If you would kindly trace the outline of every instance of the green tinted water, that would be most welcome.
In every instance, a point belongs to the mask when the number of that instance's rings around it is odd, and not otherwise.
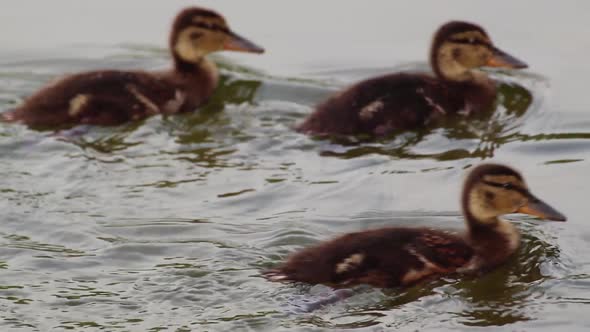
[[[368,8],[365,2],[343,4],[339,2],[276,4],[270,1],[240,2],[206,2],[226,14],[231,25],[268,49],[266,56],[225,55],[217,58],[224,76],[212,102],[197,113],[152,119],[114,128],[92,128],[86,133],[67,138],[14,125],[0,125],[0,287],[1,330],[165,331],[318,330],[469,330],[480,326],[511,330],[586,330],[590,325],[587,306],[590,302],[590,226],[586,223],[590,142],[590,112],[585,91],[590,70],[585,64],[590,45],[582,32],[589,12],[586,3],[556,8],[555,4],[534,2],[537,13],[529,12],[532,0],[507,7],[459,2],[448,5],[426,1],[409,7],[382,1]],[[273,266],[295,250],[342,233],[390,225],[462,228],[458,197],[465,169],[484,160],[505,162],[522,170],[534,192],[570,217],[568,223],[544,223],[514,215],[523,234],[522,248],[505,266],[481,278],[448,278],[403,290],[379,290],[361,286],[348,300],[308,313],[300,312],[306,303],[323,298],[330,290],[322,286],[272,284],[261,278],[260,271]],[[461,121],[433,130],[403,134],[388,140],[358,144],[311,139],[291,129],[310,112],[314,104],[350,81],[400,69],[421,69],[433,28],[451,17],[471,19],[484,24],[498,45],[530,63],[530,71],[494,74],[502,83],[495,113],[472,121]],[[67,72],[103,68],[163,68],[169,63],[163,41],[171,15],[188,2],[178,1],[146,7],[130,28],[128,17],[141,2],[78,4],[74,1],[59,0],[30,14],[47,34],[39,42],[30,21],[21,21],[31,3],[14,1],[0,26],[4,26],[3,45],[16,45],[0,52],[0,109],[9,108],[50,79]],[[86,26],[77,15],[88,15]]]

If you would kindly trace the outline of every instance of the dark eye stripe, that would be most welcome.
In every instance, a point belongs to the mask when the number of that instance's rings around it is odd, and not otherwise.
[[[475,45],[479,45],[487,47],[491,47],[492,46],[490,43],[476,39],[470,40],[472,39],[458,38],[456,39],[452,38],[448,40],[453,43],[464,44]]]
[[[225,33],[229,33],[229,30],[226,28],[215,24],[201,23],[194,23],[193,25],[204,29],[222,32]]]
[[[504,189],[518,192],[526,196],[528,195],[528,191],[525,189],[514,185],[510,183],[500,183],[489,181],[483,180],[482,182],[487,185]]]
[[[190,33],[190,38],[192,39],[196,39],[200,38],[203,34],[198,32],[194,32]]]

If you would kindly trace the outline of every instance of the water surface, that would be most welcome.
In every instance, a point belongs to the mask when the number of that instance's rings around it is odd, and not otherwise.
[[[588,330],[590,294],[590,226],[585,222],[590,148],[590,112],[585,91],[590,70],[586,63],[590,48],[585,29],[590,8],[587,2],[551,2],[525,1],[514,4],[421,1],[411,4],[343,2],[203,1],[226,15],[233,28],[268,48],[264,56],[226,54],[216,57],[224,76],[212,102],[197,113],[151,119],[118,127],[95,128],[66,139],[49,131],[34,131],[18,125],[0,125],[0,207],[3,211],[0,229],[0,305],[3,331],[81,330],[86,331],[142,331],[341,330],[380,331],[384,329],[450,331],[489,327],[507,330]],[[342,233],[389,225],[462,227],[458,198],[465,170],[483,161],[505,162],[523,171],[533,191],[570,217],[568,223],[544,223],[520,216],[512,216],[524,236],[521,250],[505,266],[479,279],[449,278],[403,290],[356,289],[354,297],[310,313],[301,312],[305,305],[330,293],[327,287],[268,283],[259,272],[275,265],[293,251]],[[499,46],[530,63],[529,71],[493,74],[502,83],[496,111],[491,116],[424,132],[407,133],[388,140],[357,144],[312,139],[291,130],[318,102],[348,82],[395,70],[424,68],[431,32],[441,23],[454,17],[482,23]],[[179,8],[193,2],[177,1],[147,5],[142,1],[85,3],[63,0],[44,3],[10,0],[1,14],[0,109],[10,108],[49,80],[63,73],[109,67],[157,69],[169,66],[165,40],[170,19]]]

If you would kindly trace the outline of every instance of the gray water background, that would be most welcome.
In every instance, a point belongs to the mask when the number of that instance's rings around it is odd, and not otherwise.
[[[181,7],[197,4],[214,8],[226,16],[232,28],[267,48],[265,56],[223,53],[215,58],[222,68],[223,80],[211,104],[194,114],[162,118],[111,128],[96,128],[70,141],[15,125],[0,124],[0,322],[2,331],[143,331],[342,330],[381,331],[387,329],[431,331],[469,330],[488,327],[509,331],[583,331],[589,328],[588,304],[590,298],[588,200],[590,117],[588,102],[590,1],[560,1],[479,2],[467,1],[239,1],[31,1],[3,0],[0,20],[0,109],[9,109],[51,79],[65,73],[101,68],[163,69],[169,65],[166,43],[170,21]],[[300,313],[306,302],[319,299],[330,292],[326,287],[268,283],[259,272],[275,265],[293,251],[342,233],[388,225],[462,228],[458,197],[466,168],[484,161],[505,162],[523,171],[533,191],[570,217],[568,223],[544,223],[520,216],[513,216],[523,234],[523,247],[508,264],[480,279],[449,278],[403,290],[358,289],[354,297],[311,313]],[[402,69],[424,68],[432,31],[449,19],[465,19],[484,25],[497,45],[529,63],[530,70],[496,75],[505,84],[496,113],[489,121],[465,123],[420,135],[411,132],[388,141],[351,145],[312,139],[291,131],[316,103],[344,85],[361,78]],[[530,91],[533,100],[525,113],[521,111],[523,92]]]

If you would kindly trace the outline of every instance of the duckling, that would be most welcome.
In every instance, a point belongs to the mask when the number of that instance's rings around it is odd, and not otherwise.
[[[78,124],[113,125],[143,118],[155,114],[171,114],[192,111],[210,97],[218,82],[218,73],[215,64],[206,57],[209,53],[222,50],[263,53],[264,49],[231,31],[222,15],[208,9],[193,7],[182,10],[177,16],[173,23],[169,39],[169,46],[174,63],[173,69],[163,72],[102,70],[75,74],[60,79],[44,87],[15,109],[1,114],[3,121],[24,123],[30,126],[49,126]]]
[[[295,281],[339,287],[347,287],[359,284],[368,284],[383,288],[412,285],[426,278],[455,273],[485,272],[505,262],[519,247],[519,232],[510,222],[500,219],[501,214],[522,213],[550,220],[565,221],[566,217],[533,195],[520,174],[512,168],[497,164],[483,164],[472,170],[465,181],[461,202],[467,229],[464,234],[428,228],[413,228],[393,227],[350,233],[295,253],[281,266],[265,273],[270,281]]]
[[[527,68],[525,63],[495,47],[485,30],[479,26],[471,23],[456,21],[452,21],[441,26],[434,36],[430,52],[430,64],[434,72],[434,76],[418,73],[395,73],[362,81],[338,93],[317,106],[314,112],[305,119],[296,129],[301,132],[320,136],[331,135],[356,135],[361,134],[376,137],[386,135],[401,130],[414,129],[426,126],[448,115],[478,113],[488,110],[493,104],[496,94],[496,84],[484,73],[478,69],[482,67]]]

